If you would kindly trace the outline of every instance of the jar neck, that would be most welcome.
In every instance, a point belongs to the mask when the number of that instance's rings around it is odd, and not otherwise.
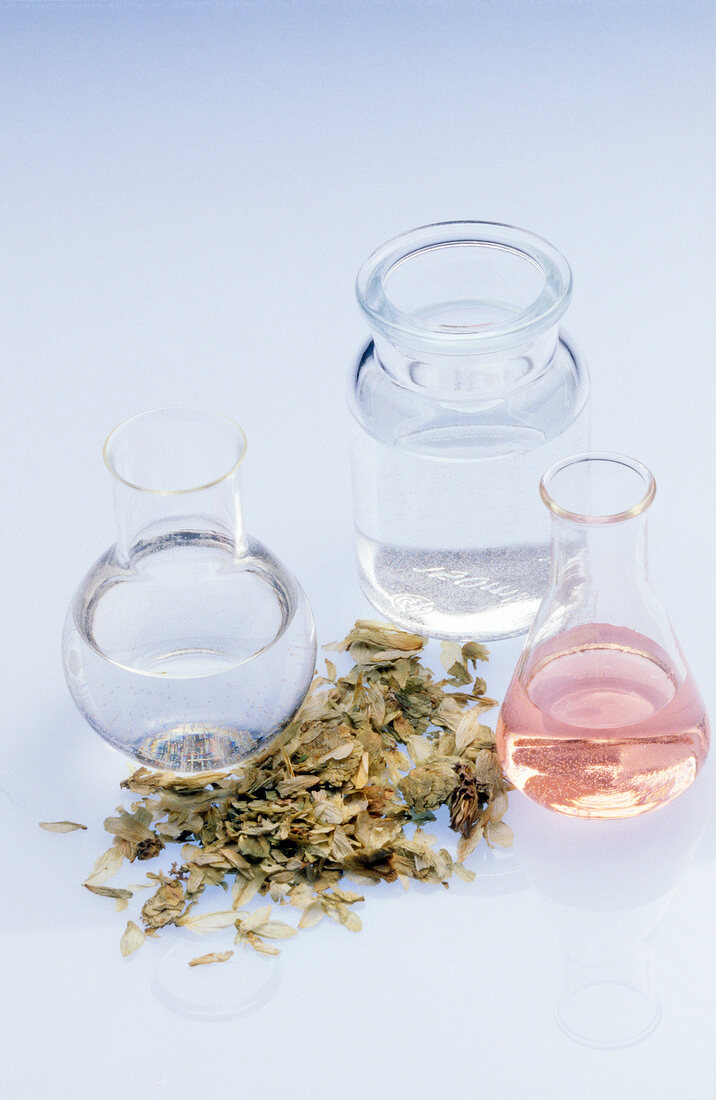
[[[239,477],[237,473],[216,484],[196,491],[163,493],[133,488],[119,481],[115,482],[114,499],[117,528],[116,550],[118,559],[122,564],[130,565],[145,552],[149,544],[160,542],[185,542],[209,539],[223,543],[228,551],[236,557],[242,553],[245,543],[240,494]]]
[[[359,271],[356,283],[357,298],[374,336],[377,360],[399,385],[439,399],[491,400],[525,384],[525,379],[544,370],[556,352],[559,322],[570,302],[572,289],[571,271],[564,257],[544,239],[514,226],[478,221],[454,221],[419,227],[385,243],[369,257]]]
[[[490,400],[499,398],[537,378],[549,367],[555,355],[559,339],[559,326],[554,326],[530,339],[513,339],[487,351],[463,350],[453,344],[448,334],[438,343],[422,345],[388,338],[376,330],[373,334],[375,357],[384,371],[401,387],[440,399]]]

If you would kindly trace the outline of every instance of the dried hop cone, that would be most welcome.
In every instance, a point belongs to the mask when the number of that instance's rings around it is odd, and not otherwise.
[[[398,787],[409,806],[419,812],[431,812],[447,801],[457,784],[455,769],[449,761],[435,760],[422,767],[415,768],[399,782]]]
[[[486,790],[477,784],[475,772],[471,765],[466,763],[459,763],[455,769],[458,779],[458,783],[452,795],[450,802],[450,824],[452,829],[466,838],[470,835],[481,812],[487,804],[488,796]]]

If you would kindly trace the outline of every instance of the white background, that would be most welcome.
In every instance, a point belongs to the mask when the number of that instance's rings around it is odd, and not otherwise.
[[[263,1097],[456,1096],[705,1100],[713,1096],[714,826],[708,822],[713,765],[681,801],[638,822],[590,831],[512,798],[509,816],[517,836],[513,855],[475,860],[481,875],[473,887],[369,891],[360,936],[323,925],[288,942],[278,965],[241,955],[224,966],[187,971],[180,954],[205,949],[170,933],[124,961],[117,945],[126,917],[77,885],[106,843],[101,821],[115,807],[126,766],[76,714],[63,683],[58,647],[66,604],[88,565],[114,540],[110,484],[99,453],[106,432],[135,411],[182,402],[227,411],[250,438],[244,484],[248,527],[294,569],[312,601],[321,644],[341,636],[367,608],[353,575],[344,381],[364,334],[351,286],[359,264],[384,238],[429,221],[470,217],[511,222],[547,236],[570,258],[577,290],[565,323],[592,367],[594,445],[633,453],[653,467],[659,488],[651,514],[651,574],[713,714],[713,408],[713,15],[706,3],[300,2],[294,3],[5,3],[0,6],[0,121],[3,591],[2,738],[3,835],[0,984],[5,1005],[0,1032],[3,1090],[6,1097],[193,1096],[223,1089]],[[554,1020],[567,956],[621,972],[651,966],[662,1019],[652,1036],[624,1050],[594,1050],[569,1040]],[[495,645],[487,676],[492,695],[504,692],[520,641]],[[166,1004],[178,981],[190,1000],[227,1018],[207,1022]],[[83,821],[89,831],[60,837],[41,832],[35,823],[60,818]]]

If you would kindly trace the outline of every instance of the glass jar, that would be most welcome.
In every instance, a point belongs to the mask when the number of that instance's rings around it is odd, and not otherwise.
[[[710,728],[703,701],[663,608],[650,585],[647,566],[647,513],[655,494],[655,479],[644,464],[622,455],[597,452],[573,456],[550,467],[540,483],[540,494],[552,518],[552,580],[533,624],[498,717],[496,739],[503,768],[510,781],[532,799],[553,810],[577,816],[613,818],[634,816],[669,802],[691,785],[710,748]]]
[[[242,516],[238,473],[247,447],[242,430],[225,415],[192,409],[165,409],[137,415],[114,430],[105,442],[104,457],[113,481],[118,540],[89,570],[70,604],[63,637],[63,660],[68,686],[79,711],[103,738],[144,765],[184,773],[227,768],[265,752],[293,716],[306,695],[315,667],[316,643],[312,615],[304,593],[292,574],[260,543],[245,532]]]
[[[558,459],[589,446],[587,367],[558,328],[572,294],[571,271],[564,257],[546,241],[519,228],[484,222],[450,222],[418,228],[386,243],[365,262],[357,278],[357,298],[373,333],[351,377],[348,402],[353,414],[352,468],[358,568],[364,593],[380,613],[405,629],[445,639],[495,639],[525,632],[533,619],[549,578],[549,528],[536,492],[542,470]]]

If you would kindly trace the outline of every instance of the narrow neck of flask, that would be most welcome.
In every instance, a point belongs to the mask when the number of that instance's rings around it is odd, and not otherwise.
[[[591,525],[553,515],[551,524],[552,540],[552,583],[565,594],[580,594],[582,599],[601,604],[619,605],[620,600],[630,604],[634,591],[644,590],[648,586],[647,515],[643,513],[610,525]]]
[[[246,440],[239,426],[222,414],[189,408],[168,408],[139,414],[119,425],[108,437],[104,449],[105,462],[114,479],[114,498],[117,526],[117,557],[124,563],[130,563],[158,541],[193,542],[209,539],[220,540],[235,556],[244,549],[244,534],[241,509],[239,470],[246,448]]]
[[[193,542],[209,539],[222,542],[230,553],[238,557],[244,549],[245,541],[241,504],[239,476],[237,472],[216,485],[194,491],[166,493],[149,492],[115,482],[114,501],[117,526],[117,557],[123,564],[129,564],[158,541]]]

